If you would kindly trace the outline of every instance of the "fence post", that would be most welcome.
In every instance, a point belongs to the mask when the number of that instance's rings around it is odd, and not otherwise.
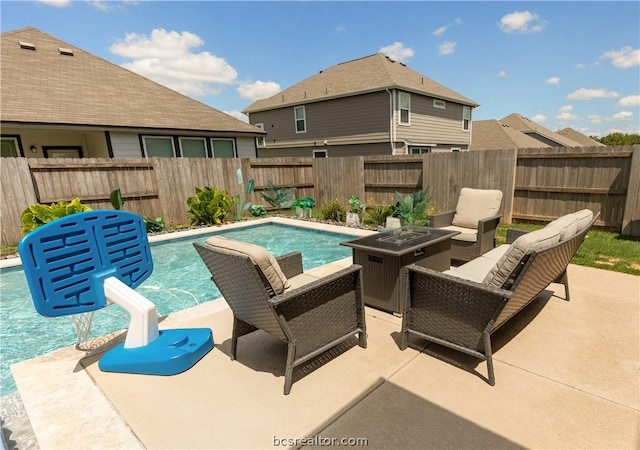
[[[627,189],[624,213],[621,230],[621,235],[640,236],[640,145],[634,145],[632,150],[629,181]]]

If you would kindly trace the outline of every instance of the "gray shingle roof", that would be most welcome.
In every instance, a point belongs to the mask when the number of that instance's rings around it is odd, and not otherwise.
[[[571,128],[568,127],[558,131],[556,133],[578,143],[583,146],[605,146],[605,145]]]
[[[32,27],[1,33],[1,90],[0,117],[3,122],[81,125],[113,127],[164,129],[262,134],[260,129],[116,65]],[[35,51],[21,48],[20,41],[35,44]],[[59,47],[73,50],[73,56],[60,54]]]
[[[382,54],[378,53],[370,56],[334,65],[292,86],[269,98],[258,100],[247,107],[244,111],[248,113],[325,100],[396,88],[418,93],[475,107],[479,105],[475,102],[411,69],[404,64],[392,60]]]
[[[470,150],[493,150],[527,148],[544,148],[549,146],[497,120],[494,119],[490,120],[485,120],[473,121],[472,126],[472,137],[470,146]]]
[[[520,131],[526,134],[537,134],[560,144],[565,147],[580,147],[583,145],[564,136],[562,136],[517,113],[513,113],[499,120],[502,123],[506,123],[511,127]]]

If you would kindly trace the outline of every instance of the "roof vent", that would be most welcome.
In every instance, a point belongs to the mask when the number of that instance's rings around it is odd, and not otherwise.
[[[19,44],[22,49],[25,49],[35,51],[36,49],[35,44],[29,42],[23,41],[19,41]]]
[[[59,46],[58,50],[61,55],[72,56],[74,56],[74,52],[72,49],[60,47]]]

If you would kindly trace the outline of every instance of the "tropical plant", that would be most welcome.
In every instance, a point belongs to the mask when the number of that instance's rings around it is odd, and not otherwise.
[[[415,192],[410,195],[404,197],[398,192],[396,192],[396,197],[397,201],[394,207],[394,215],[400,218],[404,224],[413,225],[428,225],[428,213],[430,209],[431,202],[431,198],[429,194],[429,187],[427,187],[423,190]]]
[[[23,233],[26,234],[40,226],[58,219],[69,215],[91,210],[91,208],[81,203],[78,197],[69,202],[62,200],[56,203],[50,205],[40,204],[29,205],[21,214]]]
[[[349,212],[358,214],[364,211],[365,211],[366,207],[364,204],[361,204],[359,197],[355,195],[352,195],[348,201],[348,202],[350,206],[350,210]]]
[[[167,227],[165,221],[162,217],[151,218],[141,215],[146,228],[147,233],[159,232],[164,231]],[[122,210],[125,202],[122,196],[121,190],[119,188],[114,190],[110,194],[110,202],[115,210]]]
[[[222,224],[235,202],[235,200],[229,196],[226,189],[219,190],[214,187],[205,187],[201,189],[196,187],[194,196],[187,198],[187,204],[189,208],[187,213],[192,225],[205,225]]]
[[[245,211],[249,210],[252,204],[251,200],[247,203],[245,194],[249,194],[253,192],[254,188],[254,180],[250,179],[248,183],[246,188],[244,187],[242,170],[239,168],[237,171],[237,179],[240,186],[240,190],[241,194],[236,195],[235,199],[236,207],[236,220],[240,221]]]
[[[343,205],[338,199],[335,199],[330,202],[325,204],[321,207],[320,214],[322,218],[326,220],[330,220],[338,222],[344,222],[346,218],[346,211]]]
[[[249,209],[250,213],[253,217],[262,217],[266,215],[266,208],[262,205],[251,205]]]
[[[263,199],[273,206],[279,209],[287,208],[291,207],[295,198],[295,193],[296,191],[295,187],[286,188],[277,186],[270,180],[267,181],[267,188],[264,192],[260,192]]]
[[[395,210],[393,206],[389,205],[377,205],[370,201],[370,204],[367,208],[364,214],[364,223],[375,227],[382,226],[386,225],[386,218],[393,215]]]
[[[299,208],[305,210],[309,210],[315,207],[315,200],[311,197],[307,196],[305,197],[301,197],[296,199],[291,206],[292,209],[296,209]]]

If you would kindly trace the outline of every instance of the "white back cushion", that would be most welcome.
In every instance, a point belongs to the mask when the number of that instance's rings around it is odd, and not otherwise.
[[[577,216],[572,213],[563,216],[547,224],[545,228],[555,228],[559,231],[560,237],[560,241],[564,241],[572,237],[577,233],[579,226],[579,222]]]
[[[497,215],[500,208],[503,195],[500,190],[475,189],[469,188],[462,188],[460,194],[453,219],[452,225],[460,227],[477,229],[479,219],[481,219]]]

